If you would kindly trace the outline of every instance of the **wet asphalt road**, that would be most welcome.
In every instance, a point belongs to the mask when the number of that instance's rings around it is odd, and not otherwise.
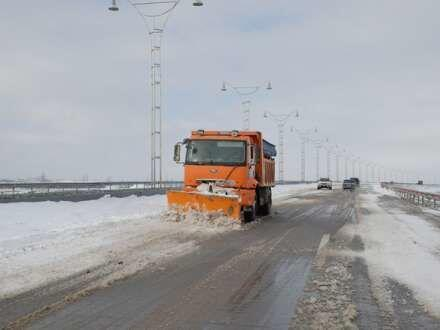
[[[354,206],[357,193],[335,190],[284,198],[274,205],[272,215],[265,217],[247,230],[230,232],[203,243],[197,251],[175,260],[160,270],[147,270],[115,283],[109,287],[97,290],[90,295],[66,305],[61,309],[50,312],[45,317],[34,319],[28,326],[33,329],[219,329],[287,329],[295,312],[296,304],[301,297],[310,272],[313,259],[316,254],[323,235],[335,233],[354,213]]]

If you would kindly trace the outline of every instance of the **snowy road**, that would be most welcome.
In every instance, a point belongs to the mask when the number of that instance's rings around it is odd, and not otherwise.
[[[34,272],[42,265],[40,258],[32,265],[28,255],[22,259],[10,240],[0,241],[0,247],[9,253],[9,265],[15,265],[2,273],[0,278],[12,293],[24,280],[14,280],[13,271],[30,271],[22,276],[37,284],[50,282],[42,287],[0,300],[0,327],[46,329],[156,328],[173,329],[224,329],[353,328],[370,329],[374,328],[439,329],[440,277],[431,275],[440,273],[440,215],[405,203],[377,187],[362,187],[358,192],[328,191],[314,191],[313,186],[279,187],[273,214],[243,229],[227,226],[209,226],[205,228],[197,224],[175,224],[156,220],[157,216],[140,214],[129,221],[131,211],[119,211],[118,219],[110,220],[111,208],[99,216],[96,210],[93,219],[102,219],[95,223],[84,215],[75,227],[64,230],[68,249],[62,249],[62,243],[51,240],[47,233],[58,229],[52,228],[25,238],[15,236],[16,242],[43,237],[49,250],[53,247],[61,249],[61,260],[50,260],[49,281],[44,282],[43,273]],[[90,262],[79,273],[63,272],[53,265],[60,267],[67,262]],[[30,251],[43,258],[49,257],[36,248]],[[160,201],[153,210],[159,213],[164,204]],[[80,250],[72,237],[78,238],[83,246]],[[92,237],[98,237],[101,244],[94,246]],[[10,281],[6,282],[3,275],[8,273]],[[90,220],[95,224],[84,227]]]

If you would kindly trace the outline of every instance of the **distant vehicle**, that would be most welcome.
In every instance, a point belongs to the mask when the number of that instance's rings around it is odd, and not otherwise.
[[[360,184],[360,182],[359,178],[353,177],[349,179],[352,180],[356,186],[359,186]]]
[[[417,182],[418,185],[423,185],[424,184],[423,180],[418,180],[418,184]]]
[[[343,190],[354,190],[355,188],[356,183],[351,179],[345,179],[343,182]]]
[[[331,190],[332,190],[332,181],[328,178],[320,178],[317,185],[317,189],[319,190],[323,188],[325,188]]]

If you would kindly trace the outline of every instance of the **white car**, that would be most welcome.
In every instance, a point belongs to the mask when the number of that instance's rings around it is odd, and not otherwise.
[[[328,178],[321,178],[318,182],[317,189],[319,190],[323,188],[325,188],[331,190],[332,190],[332,181]]]

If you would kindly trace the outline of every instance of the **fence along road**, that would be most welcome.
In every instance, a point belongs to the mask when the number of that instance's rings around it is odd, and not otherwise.
[[[184,182],[180,181],[166,181],[155,185],[148,181],[108,181],[104,182],[58,182],[18,183],[0,183],[0,203],[21,202],[58,201],[72,201],[76,202],[80,201],[98,199],[106,195],[113,197],[126,197],[131,195],[144,196],[148,196],[156,194],[164,194],[168,189],[181,188]],[[303,182],[295,181],[285,181],[281,183],[276,184],[298,184]]]
[[[168,189],[181,187],[182,182],[178,181],[171,181],[163,182],[159,185],[154,185],[150,182],[146,181],[121,181],[119,182],[55,182],[33,183],[0,183],[0,203],[17,202],[58,201],[78,201],[96,199],[109,195],[113,197],[124,197],[132,195],[142,196],[163,193]]]
[[[391,190],[395,192],[399,195],[401,199],[406,200],[414,204],[415,204],[436,209],[440,209],[440,194],[431,193],[418,191],[418,190],[403,188],[395,186],[392,184],[382,184],[382,187]]]

